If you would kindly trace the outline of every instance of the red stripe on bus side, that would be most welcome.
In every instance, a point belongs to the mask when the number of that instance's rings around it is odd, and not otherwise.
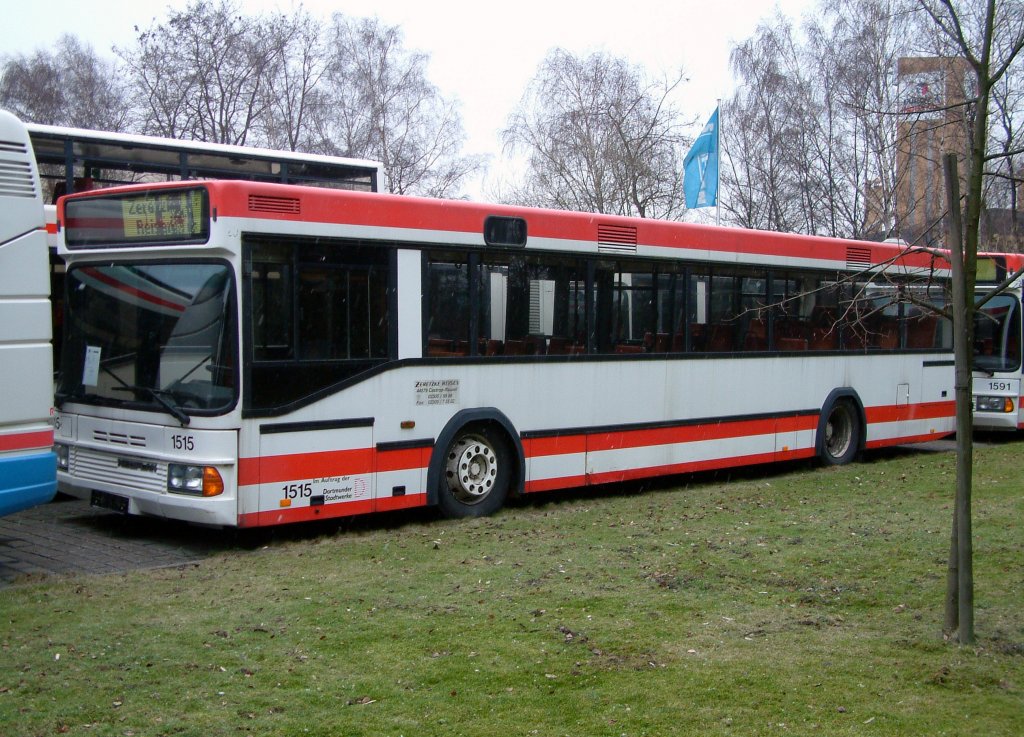
[[[400,471],[426,467],[429,461],[431,447],[390,451],[376,451],[371,448],[282,455],[259,458],[243,458],[239,460],[238,473],[238,486],[248,486],[263,483],[273,483],[328,476],[372,474],[375,462],[377,472]]]
[[[427,497],[426,493],[418,493],[401,496],[382,497],[377,499],[377,511],[394,511],[416,507],[425,506],[427,502]]]
[[[252,481],[247,472],[245,476],[247,483],[276,483],[302,479],[312,479],[333,476],[362,475],[371,473],[373,469],[373,449],[368,448],[340,451],[332,451],[262,457],[258,462],[258,478]],[[240,485],[242,473],[240,468]],[[248,473],[253,469],[247,468]]]
[[[940,432],[930,433],[875,440],[866,442],[865,447],[869,449],[874,449],[899,445],[925,442],[933,440],[938,440],[949,436],[954,431],[942,431]]]
[[[671,427],[523,439],[525,458],[541,457],[716,440],[818,429],[818,414]],[[363,475],[376,472],[396,471],[426,468],[433,448],[418,448],[378,452],[371,448],[239,459],[238,486],[340,475]],[[668,474],[673,474],[813,456],[812,448],[610,472],[602,474],[533,480],[525,485],[528,492]],[[953,401],[865,408],[868,424],[951,417],[956,410]],[[942,432],[868,442],[867,447],[880,447],[937,438],[949,433]],[[400,506],[407,502],[394,502]]]
[[[955,416],[955,400],[945,402],[937,402],[901,405],[895,405],[865,408],[865,414],[868,424],[927,419],[945,418]]]
[[[239,527],[252,527],[337,518],[371,513],[375,511],[393,511],[426,505],[427,498],[425,493],[395,497],[391,497],[375,500],[366,500],[311,506],[288,508],[239,515],[238,522]]]
[[[586,452],[586,435],[568,435],[564,436],[533,438],[522,439],[524,454],[526,458],[582,453]]]
[[[588,475],[587,479],[590,484],[614,483],[657,476],[690,473],[766,463],[777,461],[814,457],[814,449],[803,449],[804,450],[774,452],[696,461],[643,468],[625,469]]]
[[[759,419],[686,426],[592,434],[587,437],[587,451],[591,452],[726,439],[816,429],[818,418],[817,414],[794,417]]]
[[[706,424],[661,428],[631,430],[542,438],[533,438],[522,440],[526,458],[674,444],[817,429],[818,414],[799,415],[799,416],[725,422],[710,422]]]
[[[54,434],[52,429],[46,430],[0,435],[0,452],[45,449],[54,445]]]
[[[238,465],[238,482],[239,487],[259,484],[259,458],[240,458]]]
[[[428,463],[433,446],[398,450],[382,451],[376,451],[376,472],[401,471],[426,467]]]
[[[584,486],[587,484],[587,476],[583,475],[575,475],[573,476],[537,479],[524,484],[524,493],[531,493]]]

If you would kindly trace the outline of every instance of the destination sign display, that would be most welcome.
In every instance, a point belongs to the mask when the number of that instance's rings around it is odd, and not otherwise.
[[[65,208],[65,242],[69,248],[84,248],[96,246],[165,245],[206,242],[209,234],[209,203],[207,189],[193,187],[186,189],[162,189],[67,200]]]

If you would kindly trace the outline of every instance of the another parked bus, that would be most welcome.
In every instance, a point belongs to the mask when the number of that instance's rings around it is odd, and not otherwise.
[[[28,123],[27,127],[45,191],[51,193],[48,202],[55,203],[58,195],[139,182],[208,179],[236,179],[297,184],[374,192],[379,191],[384,169],[379,162],[360,159],[114,132],[43,125]],[[60,363],[64,264],[56,254],[56,207],[48,204],[46,210],[51,260],[54,319],[54,359]]]
[[[205,182],[128,187],[64,197],[58,207],[61,255],[68,261],[65,345],[58,386],[60,479],[63,489],[106,508],[215,525],[250,527],[432,505],[455,517],[493,513],[513,494],[816,456],[834,465],[851,461],[860,450],[942,437],[954,430],[953,368],[949,327],[908,300],[941,300],[949,268],[928,255],[886,245],[598,215],[245,182]]]
[[[0,516],[51,500],[56,492],[56,460],[53,450],[53,431],[51,413],[53,402],[51,331],[47,248],[42,193],[32,149],[24,124],[8,112],[0,110]]]
[[[974,333],[973,421],[975,428],[986,430],[1016,430],[1024,428],[1021,345],[1022,339],[1022,298],[1024,294],[1024,279],[1018,277],[1003,291],[980,306],[975,316]],[[981,300],[998,285],[1024,268],[1024,254],[983,254],[978,256],[978,268],[976,298]]]

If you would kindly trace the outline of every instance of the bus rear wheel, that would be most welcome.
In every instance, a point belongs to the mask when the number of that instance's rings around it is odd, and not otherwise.
[[[856,409],[852,402],[844,400],[840,400],[832,404],[827,413],[826,419],[823,430],[823,438],[821,446],[821,460],[828,465],[844,465],[853,461],[859,449],[860,433],[860,420]]]
[[[451,517],[472,517],[489,515],[501,508],[507,496],[511,475],[511,458],[506,445],[497,433],[485,427],[460,430],[445,452],[438,498],[438,504],[444,514]]]

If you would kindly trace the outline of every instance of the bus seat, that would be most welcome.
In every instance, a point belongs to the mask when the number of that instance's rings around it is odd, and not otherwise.
[[[762,351],[767,349],[767,327],[765,323],[762,319],[754,319],[748,323],[744,339],[744,350],[751,351]]]
[[[548,355],[563,355],[568,353],[568,348],[569,342],[567,337],[561,336],[553,336],[549,339],[548,346]]]
[[[733,325],[729,324],[716,324],[712,326],[711,335],[707,349],[712,352],[725,352],[732,351],[734,347],[734,337],[735,329]]]
[[[809,340],[809,346],[810,350],[834,350],[838,349],[838,331],[830,327],[814,327],[811,331],[811,336]]]
[[[781,337],[776,340],[777,349],[781,351],[804,351],[808,349],[809,342],[807,339],[796,337]]]
[[[935,315],[927,315],[909,321],[907,335],[907,348],[930,348],[934,347],[935,341],[935,336],[938,319]]]
[[[626,354],[643,353],[644,349],[642,345],[636,344],[620,343],[615,345],[615,353],[620,354]]]
[[[878,348],[888,350],[898,349],[899,345],[899,331],[897,322],[893,319],[883,319],[878,326],[875,337],[875,343]]]
[[[521,340],[506,340],[504,344],[504,355],[513,355],[517,356],[526,355],[526,344]]]
[[[428,356],[447,356],[452,354],[453,350],[453,341],[449,339],[434,337],[428,338]]]
[[[532,335],[528,335],[525,342],[527,355],[542,355],[546,354],[546,338],[542,336]]]

